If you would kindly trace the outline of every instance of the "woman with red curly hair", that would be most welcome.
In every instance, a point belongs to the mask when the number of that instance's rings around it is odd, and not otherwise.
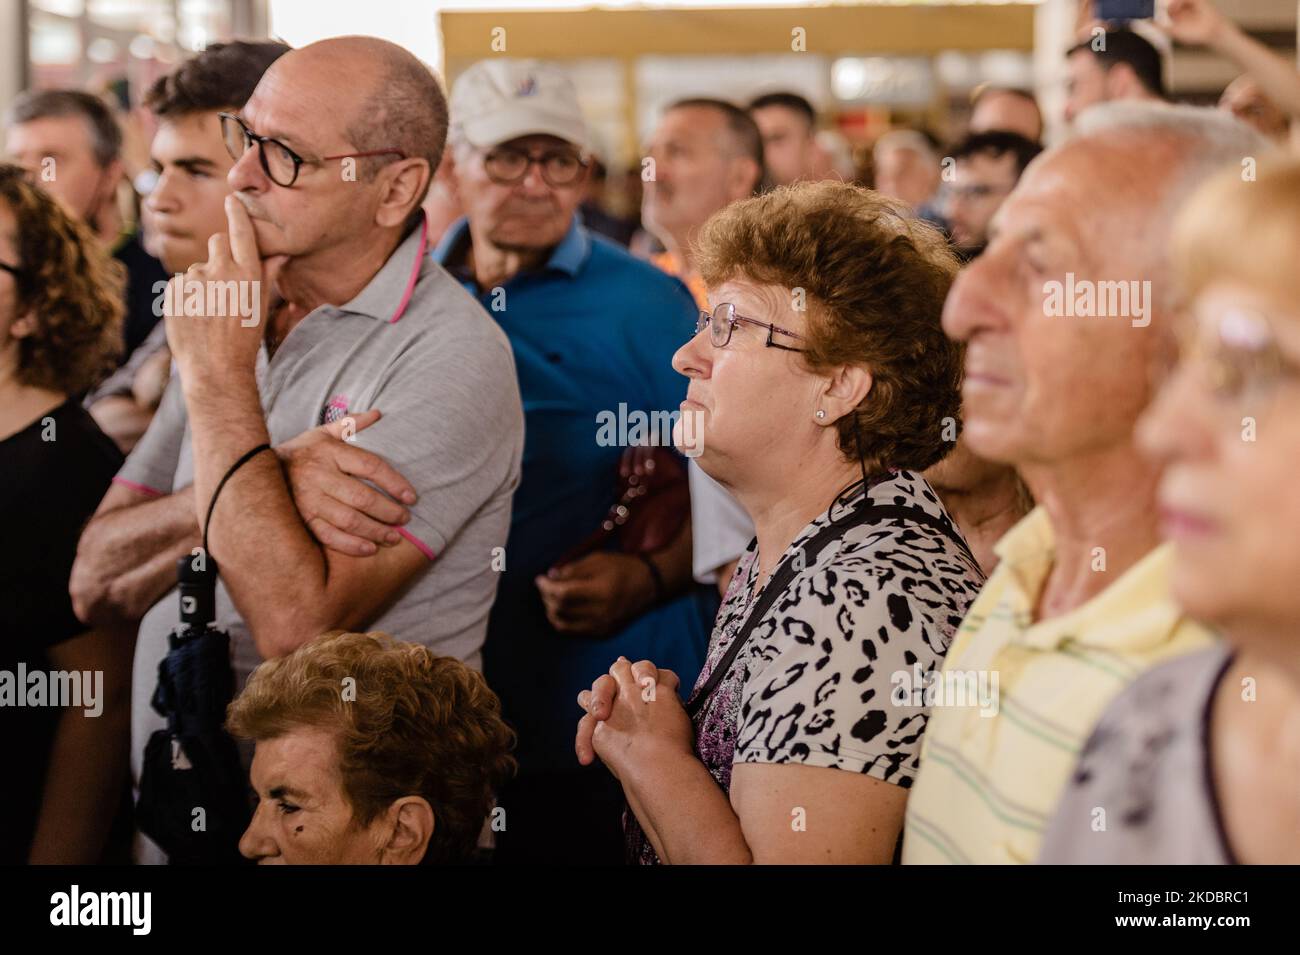
[[[113,367],[121,342],[121,274],[87,229],[31,184],[17,166],[0,164],[0,521],[6,541],[0,559],[0,757],[11,770],[0,796],[0,862],[92,863],[100,860],[124,790],[129,724],[129,686],[133,635],[91,631],[74,616],[68,592],[68,580],[81,527],[97,506],[123,459],[81,405],[80,396]]]

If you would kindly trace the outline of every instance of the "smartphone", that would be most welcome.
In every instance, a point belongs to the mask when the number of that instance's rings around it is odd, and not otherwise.
[[[1155,13],[1155,0],[1095,0],[1095,14],[1098,19],[1105,22],[1153,18]]]

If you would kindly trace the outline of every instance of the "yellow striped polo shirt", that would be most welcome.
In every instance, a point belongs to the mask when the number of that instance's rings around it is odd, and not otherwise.
[[[903,857],[904,864],[957,863],[963,864],[1030,863],[1037,858],[1042,837],[1083,745],[1107,704],[1143,670],[1162,660],[1210,645],[1214,638],[1208,630],[1183,615],[1169,593],[1170,545],[1158,546],[1089,601],[1062,616],[1034,622],[1031,615],[1054,559],[1054,535],[1047,512],[1039,506],[1009,531],[994,549],[1002,560],[972,606],[945,658],[943,683],[936,682],[934,699],[921,753],[920,773],[908,800]],[[975,679],[987,680],[983,705],[955,692],[945,701],[942,686],[976,685]]]

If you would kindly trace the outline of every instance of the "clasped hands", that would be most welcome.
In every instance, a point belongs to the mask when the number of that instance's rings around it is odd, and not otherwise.
[[[586,766],[599,757],[614,776],[624,782],[628,772],[639,765],[660,764],[665,760],[680,757],[694,758],[693,727],[678,693],[680,682],[674,671],[658,668],[647,659],[633,664],[621,655],[607,673],[599,677],[590,688],[579,693],[576,701],[585,712],[577,726],[575,750],[579,763]]]

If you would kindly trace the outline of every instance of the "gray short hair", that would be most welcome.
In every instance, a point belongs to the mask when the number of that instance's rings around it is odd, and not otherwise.
[[[1165,184],[1165,199],[1170,205],[1170,212],[1204,181],[1231,165],[1238,165],[1246,158],[1261,158],[1275,148],[1266,137],[1229,113],[1210,107],[1139,101],[1117,101],[1097,105],[1083,112],[1076,121],[1067,142],[1095,138],[1113,141],[1127,137],[1148,137],[1182,145],[1182,163]]]
[[[85,120],[96,162],[105,168],[120,157],[123,139],[121,130],[107,104],[92,94],[77,90],[58,89],[22,92],[14,101],[5,118],[5,127],[9,128],[42,119],[78,116]]]

